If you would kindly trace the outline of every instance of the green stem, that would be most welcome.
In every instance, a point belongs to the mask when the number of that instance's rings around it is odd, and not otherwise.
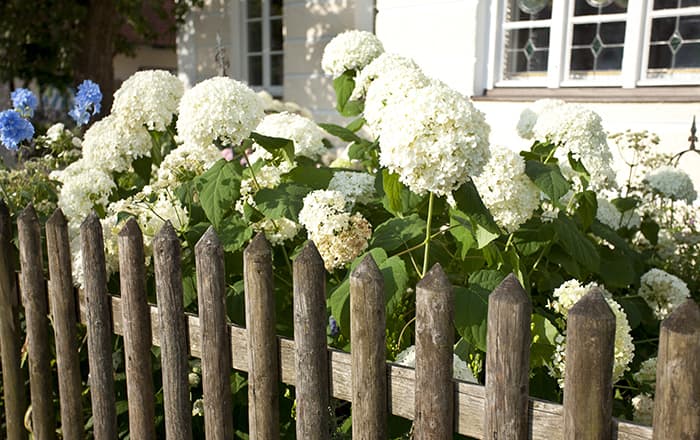
[[[429,260],[429,247],[431,236],[431,228],[433,208],[434,196],[431,191],[429,198],[428,211],[426,225],[426,236],[424,244],[425,248],[424,253],[423,267],[422,271],[421,278],[423,278],[427,272],[428,268]]]
[[[424,246],[424,241],[416,245],[406,249],[392,256],[400,256],[411,252]],[[447,227],[449,228],[439,230],[439,231],[431,235],[431,239],[443,234],[450,230],[459,226],[460,225],[454,225],[452,226]]]
[[[245,153],[245,149],[243,149],[242,152],[247,164],[248,164],[248,169],[249,169],[251,173],[252,179],[256,187],[256,189],[258,192],[261,188],[256,178],[255,173],[246,152]]]

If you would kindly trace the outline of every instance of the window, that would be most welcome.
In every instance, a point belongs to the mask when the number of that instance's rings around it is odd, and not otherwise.
[[[243,14],[244,26],[243,39],[244,57],[243,61],[244,73],[249,85],[256,90],[264,89],[277,97],[282,96],[284,70],[283,63],[283,13],[282,0],[245,0]]]
[[[489,80],[489,86],[565,87],[580,86],[622,86],[627,88],[650,85],[700,84],[700,0],[502,0],[494,2],[495,31],[492,35],[492,67]]]

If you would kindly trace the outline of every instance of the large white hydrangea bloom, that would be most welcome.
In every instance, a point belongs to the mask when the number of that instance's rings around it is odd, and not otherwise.
[[[662,320],[669,315],[688,298],[690,297],[690,293],[686,283],[679,278],[660,269],[654,268],[643,274],[640,280],[640,287],[638,293],[647,303],[652,310],[657,319]]]
[[[523,158],[511,150],[502,147],[491,150],[491,156],[482,173],[474,178],[474,182],[484,203],[491,213],[498,224],[510,233],[515,231],[523,223],[531,217],[533,212],[538,208],[540,201],[540,191],[537,187],[525,173],[525,162]]]
[[[532,139],[533,135],[533,129],[540,114],[546,111],[549,111],[565,104],[564,101],[557,99],[542,99],[536,101],[529,107],[525,109],[521,112],[519,120],[516,127],[519,136],[525,139]]]
[[[264,117],[260,123],[254,131],[265,136],[289,139],[294,142],[295,156],[304,156],[314,160],[318,159],[327,150],[323,142],[326,133],[313,121],[305,117],[296,114],[285,112],[270,114]],[[261,158],[266,159],[271,159],[272,155],[263,148],[256,144],[254,153],[250,157],[251,162],[254,163]]]
[[[638,228],[641,224],[641,219],[639,215],[632,210],[621,213],[613,203],[602,197],[597,197],[597,205],[596,218],[602,223],[614,230],[616,230],[622,227],[631,228]]]
[[[385,80],[387,86],[407,75],[419,75],[425,78],[419,66],[412,59],[393,53],[383,53],[366,66],[360,72],[355,78],[355,87],[350,98],[356,100],[365,98],[371,84],[377,79],[382,78]],[[389,87],[387,87],[387,94],[391,91]]]
[[[613,374],[613,383],[620,379],[629,366],[634,356],[634,345],[632,341],[631,330],[626,314],[620,305],[612,298],[612,294],[603,287],[593,282],[584,286],[578,281],[573,279],[565,282],[553,292],[554,301],[549,303],[548,307],[566,319],[571,308],[594,287],[600,288],[607,303],[614,315],[616,320],[614,355]],[[553,368],[550,372],[558,381],[563,389],[566,359],[566,341],[563,336],[557,339],[557,345],[553,358]]]
[[[615,173],[612,167],[613,158],[607,142],[607,136],[603,128],[600,116],[596,113],[582,106],[575,104],[564,104],[543,109],[532,129],[534,139],[548,140],[560,146],[556,154],[563,165],[568,163],[567,154],[571,153],[577,159],[581,161],[591,177],[590,183],[593,190],[599,190],[613,186],[615,182]],[[566,167],[562,166],[562,171],[566,171]]]
[[[180,102],[177,126],[178,133],[185,144],[191,144],[203,147],[213,144],[217,140],[226,145],[237,145],[247,138],[264,116],[262,101],[255,92],[242,83],[227,77],[216,77],[201,82],[185,92]]]
[[[692,203],[697,197],[697,193],[690,177],[685,171],[669,166],[664,166],[652,172],[644,178],[644,182],[650,186],[653,191],[663,196],[672,200],[684,200],[688,203]]]
[[[82,143],[83,159],[94,167],[110,172],[120,172],[128,170],[135,159],[145,156],[150,156],[151,146],[151,139],[145,127],[141,126],[131,126],[125,117],[112,114],[93,124],[86,132]]]
[[[348,204],[343,194],[337,191],[321,190],[311,191],[304,199],[303,207],[299,213],[299,221],[307,230],[309,239],[314,242],[321,256],[328,271],[332,271],[336,268],[344,266],[361,254],[367,247],[372,232],[370,223],[359,213],[352,214],[347,210]]]
[[[221,159],[221,152],[215,146],[211,145],[201,146],[189,144],[183,144],[174,149],[164,158],[156,172],[156,181],[151,184],[155,188],[174,188],[183,183],[190,181],[195,177],[200,175],[210,168],[216,162]]]
[[[337,191],[341,192],[351,204],[360,203],[367,203],[371,201],[375,191],[374,185],[375,181],[375,177],[367,173],[359,172],[337,171],[333,176],[328,186],[328,190]]]
[[[132,126],[137,127],[146,126],[149,130],[164,131],[171,123],[174,115],[177,111],[179,102],[184,92],[184,87],[181,80],[167,71],[161,70],[148,70],[137,72],[127,79],[115,93],[112,113],[117,114],[127,119]]]
[[[471,177],[480,174],[490,155],[488,138],[490,130],[482,113],[473,107],[468,98],[443,84],[435,82],[430,86],[408,91],[405,100],[390,103],[385,109],[379,129],[380,145],[380,165],[399,175],[400,181],[416,194],[433,193],[438,196],[448,196]]]
[[[654,400],[652,396],[646,393],[642,393],[632,398],[633,414],[633,418],[635,422],[646,425],[652,425],[654,409]]]
[[[363,68],[379,55],[384,52],[384,48],[380,40],[371,32],[355,30],[350,30],[339,34],[330,41],[324,50],[321,63],[323,71],[328,74],[338,77],[348,70],[359,69]]]
[[[77,229],[82,222],[93,209],[96,204],[106,207],[109,202],[109,196],[116,186],[110,174],[84,159],[80,159],[62,170],[51,173],[51,178],[60,181],[62,185],[58,199],[58,205],[62,210],[72,228]]]

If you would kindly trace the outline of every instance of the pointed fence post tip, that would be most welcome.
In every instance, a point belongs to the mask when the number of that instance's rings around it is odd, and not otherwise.
[[[63,226],[63,225],[67,224],[67,222],[65,216],[60,208],[57,208],[52,214],[47,221],[47,225]]]
[[[611,321],[613,326],[615,325],[615,316],[610,308],[601,291],[598,287],[594,287],[590,292],[585,295],[575,303],[568,313],[568,317],[575,316],[581,316],[596,321]]]
[[[511,304],[523,304],[532,302],[517,277],[512,272],[503,279],[503,280],[493,291],[491,295],[488,296],[490,301],[492,297],[495,300],[504,301]]]
[[[176,232],[170,220],[166,220],[162,227],[161,228],[156,235],[156,237],[170,238],[171,237],[176,235]]]
[[[18,216],[18,221],[25,222],[29,222],[38,221],[35,209],[32,203],[29,203],[20,213]]]
[[[142,235],[140,228],[137,221],[136,221],[135,217],[131,216],[126,222],[122,228],[119,233],[119,237],[138,237]]]
[[[299,264],[303,264],[320,263],[323,267],[323,260],[315,244],[312,240],[309,240],[301,251],[294,260],[294,263]]]
[[[424,278],[417,283],[416,287],[424,289],[433,291],[447,287],[452,287],[448,277],[439,263],[435,263],[432,267],[427,273]]]
[[[209,226],[209,227],[199,240],[195,246],[195,250],[209,248],[220,247],[221,244],[218,236],[213,226]]]
[[[362,260],[358,266],[352,271],[351,278],[360,279],[383,280],[382,274],[375,261],[371,254],[367,254]]]
[[[262,232],[258,232],[250,242],[244,251],[244,255],[257,254],[271,254],[271,247],[269,242],[266,237],[264,232],[260,231]]]
[[[675,333],[684,334],[691,334],[696,332],[700,332],[700,308],[696,302],[692,299],[688,299],[678,307],[662,322],[661,327],[669,330]]]

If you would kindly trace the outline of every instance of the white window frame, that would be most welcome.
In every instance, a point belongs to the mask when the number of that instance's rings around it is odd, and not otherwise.
[[[283,39],[285,34],[284,21],[283,15],[270,15],[270,2],[265,0],[261,1],[261,16],[258,18],[248,19],[248,5],[246,0],[241,0],[240,16],[241,42],[241,56],[242,76],[246,82],[250,83],[249,79],[248,60],[249,55],[260,55],[262,58],[262,85],[249,86],[256,91],[264,90],[276,97],[282,97],[284,85],[271,85],[272,74],[271,57],[274,55],[284,55],[284,50],[272,50],[270,38],[270,22],[274,19],[281,19],[283,27]],[[262,36],[262,52],[248,52],[248,22],[261,22]]]
[[[514,29],[520,27],[529,27],[529,22],[518,23],[514,22],[506,24],[505,17],[507,0],[493,0],[491,4],[491,25],[487,79],[487,89],[498,87],[536,87],[559,88],[607,86],[630,88],[648,86],[675,85],[700,85],[700,71],[696,74],[681,74],[671,75],[667,78],[646,78],[652,18],[679,15],[678,9],[669,9],[653,11],[653,0],[633,0],[628,2],[627,13],[605,15],[603,21],[617,21],[626,18],[624,49],[620,74],[609,77],[603,77],[580,79],[570,79],[570,60],[573,26],[578,23],[597,22],[599,16],[573,16],[574,0],[554,0],[552,6],[548,67],[541,77],[508,80],[503,78],[504,58],[504,29]],[[682,8],[682,15],[700,15],[700,7]],[[537,20],[543,22],[548,20]]]

